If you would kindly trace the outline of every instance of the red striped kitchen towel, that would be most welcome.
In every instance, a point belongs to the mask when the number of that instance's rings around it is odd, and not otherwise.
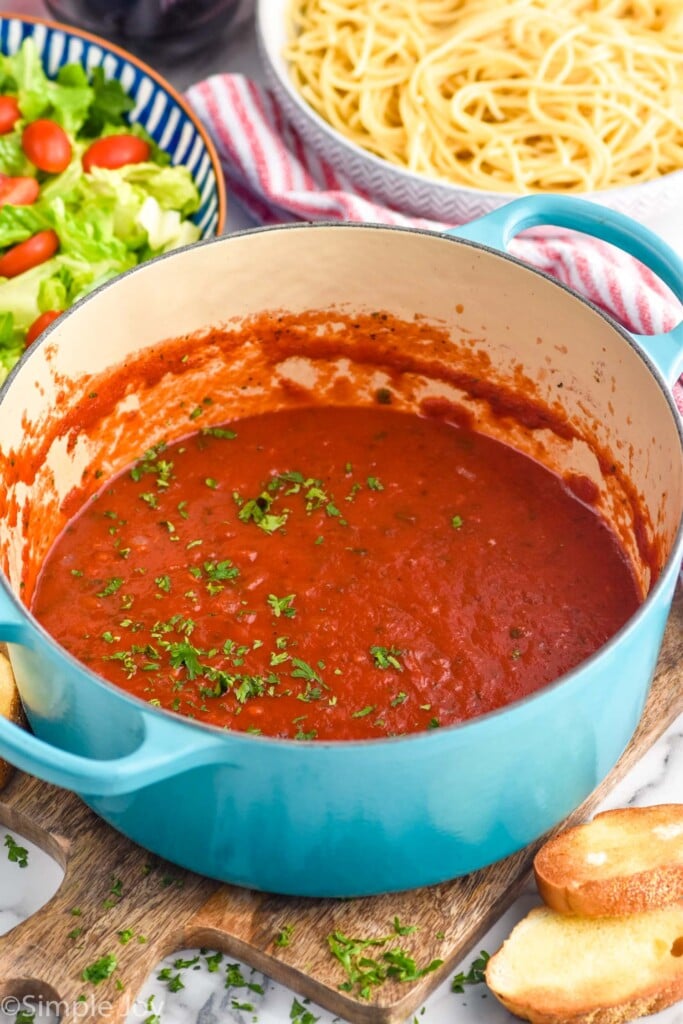
[[[377,203],[354,188],[353,182],[308,147],[294,128],[286,122],[272,93],[241,75],[227,74],[212,76],[188,89],[187,99],[214,139],[231,194],[236,197],[259,223],[272,224],[290,221],[336,220],[408,225],[437,229],[454,226],[409,216]],[[669,291],[651,272],[624,253],[597,240],[558,229],[514,239],[510,247],[517,257],[548,273],[608,311],[630,331],[645,334],[669,331],[681,318],[681,308]],[[680,381],[674,390],[678,406],[683,412],[683,388]]]

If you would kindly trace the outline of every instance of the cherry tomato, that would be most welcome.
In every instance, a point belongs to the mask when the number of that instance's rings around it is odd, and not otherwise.
[[[30,345],[43,331],[47,327],[56,319],[61,315],[62,310],[50,310],[41,314],[36,318],[27,331],[25,342],[26,346]]]
[[[21,115],[17,99],[11,96],[0,96],[0,135],[6,134],[13,130],[16,121],[20,119]]]
[[[39,194],[39,185],[35,178],[27,177],[9,177],[0,173],[0,208],[4,205],[30,205],[35,202]]]
[[[83,155],[82,162],[85,173],[89,172],[94,167],[101,167],[109,169],[115,169],[130,164],[140,163],[149,159],[151,148],[147,142],[133,135],[121,134],[99,139],[92,143]]]
[[[28,124],[22,133],[22,147],[26,156],[38,169],[50,173],[60,173],[68,167],[72,154],[72,147],[68,136],[62,127],[52,120],[46,119],[39,119]]]
[[[0,257],[0,277],[12,278],[46,261],[54,255],[59,247],[59,238],[53,230],[49,229],[38,232],[30,238],[12,247]]]

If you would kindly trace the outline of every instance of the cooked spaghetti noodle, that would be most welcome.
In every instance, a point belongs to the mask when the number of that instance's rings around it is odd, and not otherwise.
[[[683,0],[292,0],[290,38],[286,53],[295,84],[304,99],[344,137],[391,163],[432,178],[486,190],[512,193],[540,191],[585,192],[647,181],[683,167]]]

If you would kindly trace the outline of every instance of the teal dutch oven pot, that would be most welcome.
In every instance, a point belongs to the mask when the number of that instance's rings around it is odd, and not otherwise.
[[[28,773],[75,792],[115,829],[172,862],[231,883],[284,894],[349,897],[434,884],[492,863],[535,840],[577,807],[613,767],[637,727],[652,678],[675,587],[682,553],[683,469],[681,426],[669,389],[683,367],[683,324],[658,337],[633,337],[601,311],[550,278],[513,258],[506,251],[509,240],[525,228],[548,224],[584,231],[637,256],[682,299],[683,263],[661,240],[626,217],[580,200],[547,196],[519,199],[450,235],[369,225],[289,225],[215,239],[160,258],[107,284],[58,320],[16,367],[0,395],[0,454],[6,475],[0,531],[0,638],[6,641],[31,730],[0,720],[0,755]],[[295,742],[221,731],[152,707],[101,679],[60,648],[34,619],[21,600],[27,565],[36,569],[66,519],[63,501],[94,459],[118,472],[116,429],[91,422],[75,432],[69,413],[95,378],[163,339],[188,335],[188,345],[203,345],[202,329],[267,309],[386,310],[405,320],[430,317],[451,333],[453,361],[465,350],[480,352],[501,387],[523,375],[540,402],[561,403],[580,437],[590,435],[620,467],[644,509],[642,529],[661,553],[659,573],[651,580],[615,482],[598,481],[648,597],[619,633],[579,667],[532,696],[468,723],[422,734],[363,742]],[[160,438],[186,433],[187,419],[173,427],[163,411],[175,382],[167,382],[153,395],[130,395],[117,423],[129,442],[139,434],[139,453]],[[597,471],[588,445],[577,442],[562,457],[579,459],[587,475]],[[206,377],[181,382],[190,403],[207,391]],[[240,414],[240,399],[223,387],[223,419]],[[539,439],[532,428],[514,437],[532,453]],[[45,424],[63,416],[65,429],[51,433]],[[13,460],[33,467],[28,474],[10,469]]]

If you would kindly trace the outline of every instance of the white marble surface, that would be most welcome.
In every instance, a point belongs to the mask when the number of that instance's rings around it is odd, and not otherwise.
[[[243,966],[244,978],[263,987],[263,994],[242,988],[226,988],[226,966],[234,960],[226,956],[216,971],[209,971],[205,956],[200,958],[199,965],[171,971],[179,974],[185,987],[174,993],[157,975],[178,958],[191,959],[197,951],[180,950],[154,969],[129,1013],[129,1023],[145,1021],[157,1013],[151,1024],[212,1024],[219,1021],[233,1021],[237,1024],[280,1024],[297,1018],[292,1012],[296,994]],[[610,795],[603,807],[683,801],[683,715]],[[46,855],[15,834],[15,838],[29,849],[29,865],[24,869],[6,859],[3,844],[5,830],[0,828],[0,932],[7,931],[47,901],[60,884],[60,870]],[[241,72],[259,78],[259,67],[248,10],[250,0],[244,0],[244,16],[238,29],[222,40],[211,54],[203,54],[187,64],[161,68],[180,89],[212,72],[223,71]],[[452,1024],[453,1020],[466,1024],[503,1024],[514,1020],[481,985],[469,988],[463,996],[452,993],[449,979],[433,992],[425,1004],[407,1024]],[[479,949],[495,950],[517,920],[538,900],[530,888],[464,959],[462,967],[466,970]],[[650,225],[683,252],[683,207],[680,219]],[[0,2],[0,10],[38,14],[45,12],[39,0],[15,0],[11,3]],[[248,226],[249,218],[234,200],[230,204],[228,231]],[[299,1017],[300,1024],[313,1024],[314,1018],[325,1024],[340,1020],[311,1003],[304,1007],[313,1018]],[[683,1002],[651,1019],[659,1024],[683,1024]],[[17,1008],[10,1004],[0,1010],[0,1024],[13,1024]]]

